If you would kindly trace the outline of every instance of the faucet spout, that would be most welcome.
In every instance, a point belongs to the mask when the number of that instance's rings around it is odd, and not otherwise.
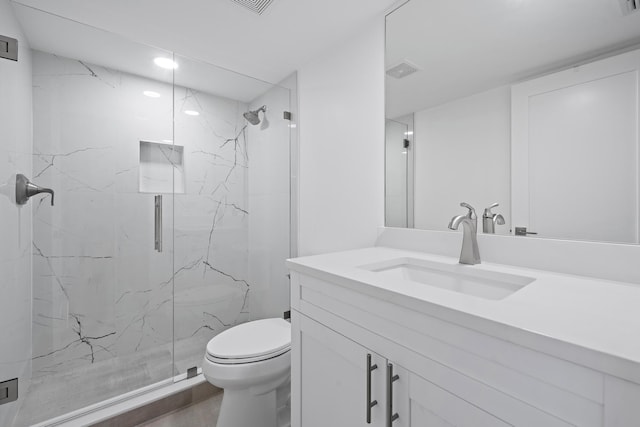
[[[35,194],[47,193],[51,195],[51,202],[50,200],[51,206],[54,206],[54,192],[52,189],[48,188],[42,188],[40,187]]]
[[[472,208],[468,215],[459,215],[452,218],[448,226],[448,229],[457,230],[462,223],[463,227],[463,240],[459,263],[466,264],[472,265],[480,264],[481,262],[477,240],[477,217],[472,214]]]
[[[448,228],[452,230],[456,230],[458,229],[461,222],[465,219],[467,219],[467,215],[457,215],[459,216],[454,216],[450,221],[448,225]]]

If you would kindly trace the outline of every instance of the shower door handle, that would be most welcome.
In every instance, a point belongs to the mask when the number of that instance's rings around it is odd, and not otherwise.
[[[154,218],[154,249],[159,252],[162,252],[162,195],[155,195]]]

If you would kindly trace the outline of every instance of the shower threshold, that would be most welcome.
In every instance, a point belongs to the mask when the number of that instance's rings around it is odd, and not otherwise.
[[[202,374],[201,369],[198,369],[198,375],[189,379],[185,373],[115,397],[31,426],[32,427],[84,427],[93,425],[150,404],[171,395],[190,389],[206,382],[206,380]]]

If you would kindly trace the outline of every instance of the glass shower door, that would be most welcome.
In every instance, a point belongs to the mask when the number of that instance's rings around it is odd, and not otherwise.
[[[409,126],[404,123],[389,119],[386,120],[385,143],[385,225],[388,227],[408,227],[409,219],[408,198],[409,174]]]
[[[172,236],[173,186],[173,69],[161,68],[153,62],[155,58],[173,58],[171,53],[141,45],[97,29],[16,5],[22,23],[47,22],[47,28],[62,30],[89,41],[100,42],[103,50],[96,50],[90,42],[86,52],[75,51],[70,58],[65,51],[31,51],[33,90],[33,132],[32,181],[55,190],[55,205],[51,207],[47,198],[32,198],[33,248],[32,364],[30,385],[21,389],[25,396],[15,426],[29,425],[56,417],[170,378],[173,371],[173,254],[172,239],[163,239],[162,251],[154,250],[156,235]],[[156,229],[156,195],[162,196],[163,224]]]
[[[289,90],[187,58],[176,57],[179,66],[175,75],[175,144],[184,154],[184,169],[174,195],[175,271],[175,374],[183,374],[191,367],[201,368],[207,342],[214,336],[229,327],[254,319],[266,317],[280,317],[288,307],[288,280],[284,263],[289,254],[289,122],[283,114],[289,110]],[[260,121],[253,126],[244,115]]]

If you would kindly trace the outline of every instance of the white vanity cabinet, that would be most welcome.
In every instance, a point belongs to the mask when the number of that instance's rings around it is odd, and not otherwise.
[[[302,314],[294,313],[294,326],[300,346],[298,372],[302,394],[299,424],[306,427],[337,426],[388,426],[391,418],[393,427],[419,426],[500,427],[509,425],[403,367]],[[390,398],[392,411],[387,410]]]
[[[611,377],[601,372],[441,319],[437,316],[399,306],[392,297],[382,298],[352,283],[295,271],[294,265],[292,273],[292,427],[338,427],[371,426],[394,427],[424,426],[489,427],[514,426],[538,427],[573,426],[596,427],[640,427],[636,399],[640,390],[637,384]],[[371,407],[371,423],[367,423],[367,390],[377,404]],[[386,368],[393,364],[393,374],[399,378],[390,384]],[[376,368],[371,371],[370,386],[367,380],[369,358]],[[392,410],[387,410],[389,390],[392,394]],[[397,413],[399,417],[389,422],[389,417]]]
[[[301,402],[300,425],[312,427],[335,426],[343,425],[356,427],[367,425],[367,410],[370,414],[369,420],[373,426],[384,426],[384,383],[383,378],[385,359],[377,354],[305,316],[293,313],[292,323],[296,331],[300,362],[298,365],[301,383],[304,390]],[[366,406],[367,395],[371,398],[371,402],[378,401],[373,405]],[[371,367],[369,383],[366,378],[367,366]]]

